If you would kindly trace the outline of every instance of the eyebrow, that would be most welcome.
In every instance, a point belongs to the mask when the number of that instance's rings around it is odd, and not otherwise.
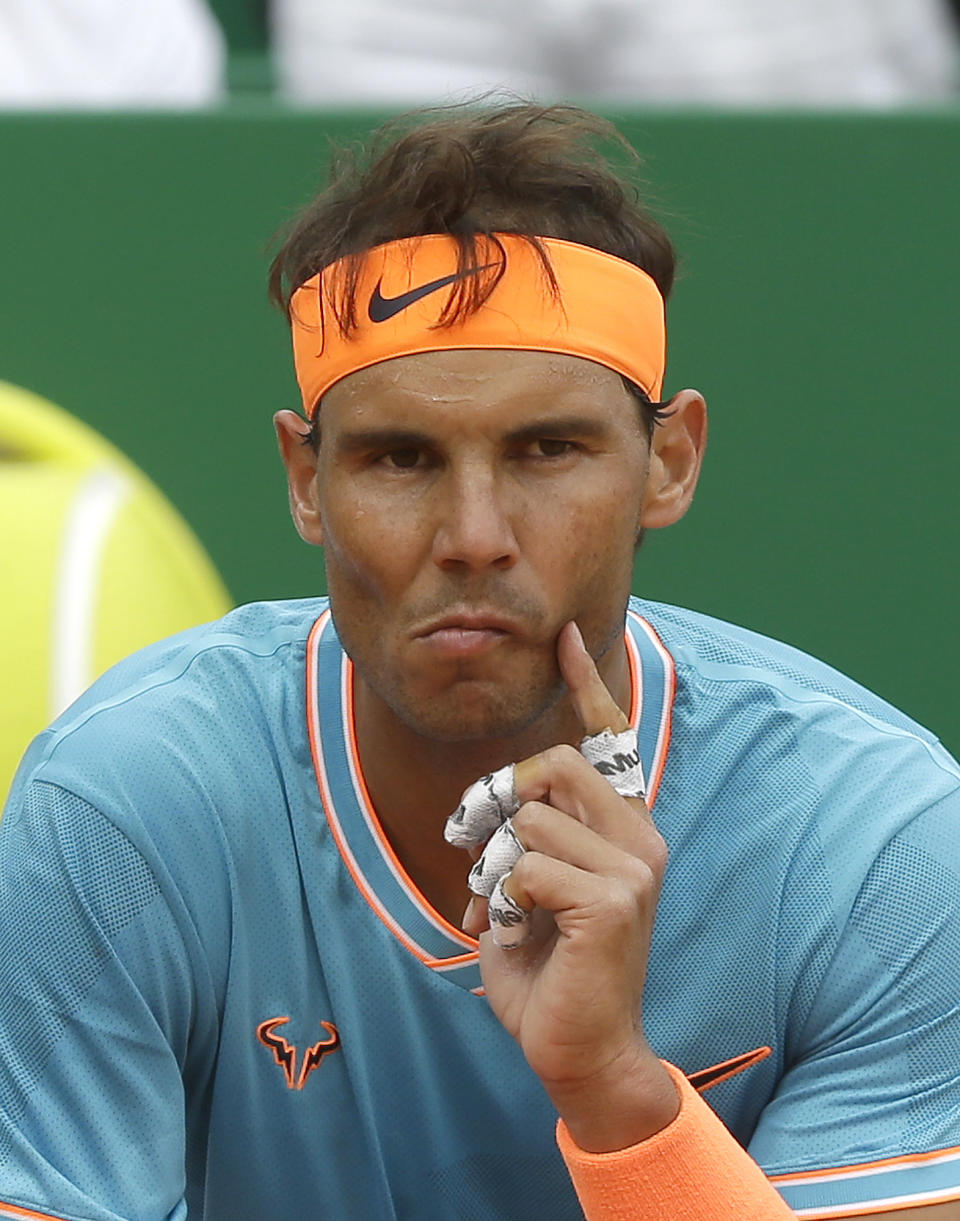
[[[384,427],[343,431],[337,438],[336,449],[345,454],[382,449],[408,449],[428,448],[436,443],[436,438],[427,433],[406,429]],[[563,439],[576,437],[597,438],[608,435],[609,427],[605,422],[586,416],[551,416],[530,422],[507,433],[504,439],[507,443],[516,444],[544,437]]]
[[[425,448],[434,443],[433,439],[424,433],[387,427],[343,431],[337,438],[336,445],[338,452],[350,453],[381,449]]]
[[[609,434],[609,424],[594,417],[569,415],[548,417],[533,421],[507,434],[507,440],[515,443],[545,437],[556,439],[563,439],[575,437],[598,438]]]

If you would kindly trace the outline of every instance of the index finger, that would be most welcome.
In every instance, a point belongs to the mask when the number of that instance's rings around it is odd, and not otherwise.
[[[593,659],[587,651],[577,624],[573,620],[565,625],[558,636],[557,653],[561,674],[568,687],[575,710],[582,724],[586,736],[593,736],[607,729],[617,734],[629,729],[628,717],[615,701],[600,675]]]
[[[600,675],[595,662],[586,649],[577,624],[571,620],[560,632],[557,646],[559,666],[586,735],[580,745],[580,751],[596,770],[603,774],[618,793],[626,798],[639,809],[647,791],[635,733],[630,725],[628,717],[616,702]]]

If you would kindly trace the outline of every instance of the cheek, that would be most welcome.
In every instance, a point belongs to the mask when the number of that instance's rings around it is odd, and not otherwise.
[[[410,582],[418,569],[422,556],[417,530],[411,531],[408,523],[394,512],[384,512],[382,507],[356,496],[345,495],[337,499],[334,491],[329,497],[324,514],[324,547],[328,584],[332,595],[334,591],[380,602]]]
[[[568,502],[542,506],[537,515],[541,536],[549,537],[552,552],[586,574],[632,566],[639,516],[639,504],[634,485],[625,485],[619,489],[597,491],[593,496],[585,497],[572,506]]]
[[[581,541],[581,546],[572,546],[566,566],[568,588],[576,591],[581,605],[589,611],[594,605],[601,615],[612,605],[618,605],[629,592],[632,581],[635,550],[633,530],[598,538],[593,534]]]
[[[639,506],[634,485],[625,485],[607,494],[597,495],[580,505],[577,513],[558,528],[557,550],[564,554],[571,569],[571,579],[579,585],[597,581],[597,597],[602,598],[609,583],[616,585],[631,582],[638,528]]]
[[[544,549],[540,577],[542,593],[553,608],[556,624],[575,619],[593,651],[602,652],[622,629],[624,611],[632,586],[635,533],[632,520],[624,518],[615,519],[589,510],[574,520],[567,519],[564,529],[557,532]]]
[[[332,593],[335,589],[342,592],[351,591],[356,595],[377,598],[393,585],[396,551],[389,538],[376,532],[362,533],[355,531],[340,532],[334,529],[326,531],[325,554],[328,583]]]

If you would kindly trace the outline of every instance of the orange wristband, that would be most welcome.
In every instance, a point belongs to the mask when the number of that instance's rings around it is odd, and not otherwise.
[[[557,1142],[568,1169],[587,1221],[778,1221],[796,1216],[758,1167],[675,1066],[664,1062],[681,1096],[680,1112],[664,1129],[635,1146],[606,1153],[586,1153],[574,1143],[562,1119],[557,1123]]]

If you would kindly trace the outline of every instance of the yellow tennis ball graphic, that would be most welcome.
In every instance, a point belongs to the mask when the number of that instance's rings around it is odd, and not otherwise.
[[[90,428],[38,395],[0,381],[0,568],[4,598],[0,604],[0,658],[4,680],[4,698],[0,702],[0,803],[28,741],[113,663],[140,647],[192,625],[220,616],[232,605],[224,585],[198,540],[170,503],[136,466]]]

